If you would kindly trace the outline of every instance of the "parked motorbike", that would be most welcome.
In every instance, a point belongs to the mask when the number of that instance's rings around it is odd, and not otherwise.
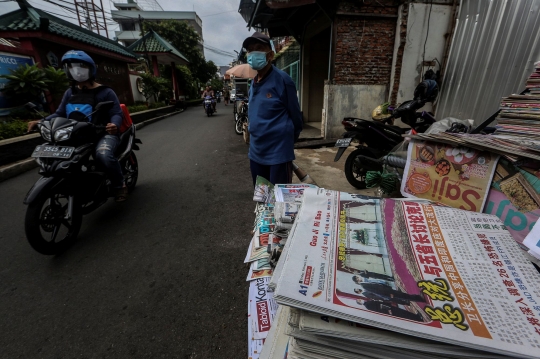
[[[36,147],[32,155],[40,167],[39,172],[42,176],[27,193],[24,202],[28,206],[25,219],[25,231],[27,239],[32,247],[41,254],[50,255],[62,252],[74,242],[81,227],[83,216],[93,211],[106,202],[108,198],[114,196],[114,191],[104,171],[93,157],[96,143],[105,134],[105,126],[96,125],[87,119],[101,111],[107,111],[112,107],[113,101],[97,103],[94,113],[78,120],[60,117],[38,123],[38,128],[45,143]],[[124,176],[124,180],[129,192],[133,191],[138,177],[138,162],[133,150],[139,150],[138,144],[143,142],[136,138],[135,126],[131,127],[120,135],[120,144],[116,152]],[[28,108],[35,108],[34,104],[29,104]]]
[[[248,104],[247,100],[243,100],[245,101],[240,101],[240,102],[237,108],[237,113],[235,119],[235,133],[241,136],[244,132],[244,127],[246,127],[246,132],[247,130],[247,124],[249,123],[248,116]]]
[[[209,117],[214,114],[214,109],[213,104],[215,100],[214,100],[212,96],[206,96],[204,100],[205,111],[208,117]]]
[[[392,125],[395,119],[400,118],[402,122],[411,127],[414,132],[421,133],[425,131],[431,124],[435,122],[435,118],[429,113],[425,111],[415,112],[426,104],[424,100],[413,100],[405,102],[395,109],[391,108],[388,110],[392,113],[387,117],[383,119],[366,120],[355,118],[344,118],[342,123],[346,131],[341,139],[336,142],[335,146],[339,148],[334,161],[337,162],[341,157],[344,152],[354,139],[358,141],[356,148],[347,158],[345,165],[345,174],[347,179],[350,184],[359,189],[366,188],[365,177],[367,171],[381,171],[381,166],[377,162],[361,160],[363,156],[373,159],[377,159],[389,153],[395,146],[403,141],[402,135],[408,132],[409,129]]]

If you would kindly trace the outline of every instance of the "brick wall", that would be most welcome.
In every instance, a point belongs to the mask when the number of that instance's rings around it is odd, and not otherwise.
[[[389,85],[391,75],[397,17],[398,9],[398,1],[381,1],[385,6],[362,5],[359,1],[342,1],[339,5],[335,21],[336,27],[336,41],[334,63],[334,75],[332,83],[336,84],[359,85]],[[364,13],[368,16],[360,16]]]

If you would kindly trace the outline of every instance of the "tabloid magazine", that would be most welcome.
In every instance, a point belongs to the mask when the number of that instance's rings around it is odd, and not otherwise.
[[[417,202],[386,199],[366,199],[356,195],[322,189],[305,189],[303,202],[286,254],[274,297],[278,303],[367,325],[437,341],[515,357],[540,358],[540,275],[528,261],[501,221],[495,216]]]

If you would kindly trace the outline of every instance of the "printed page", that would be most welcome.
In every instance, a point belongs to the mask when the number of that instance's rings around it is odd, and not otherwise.
[[[334,191],[306,189],[302,212],[295,223],[296,228],[277,287],[275,298],[280,303],[368,325],[454,344],[521,357],[540,358],[540,275],[526,259],[518,246],[496,216],[413,202],[357,198],[358,196]]]

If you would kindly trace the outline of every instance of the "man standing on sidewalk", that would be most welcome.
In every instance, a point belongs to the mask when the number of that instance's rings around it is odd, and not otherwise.
[[[294,143],[298,138],[302,129],[302,119],[294,82],[286,73],[273,66],[271,62],[274,57],[273,47],[269,37],[256,31],[252,36],[244,40],[243,47],[247,50],[247,62],[258,74],[253,80],[249,95],[249,107],[248,111],[250,140],[249,159],[254,186],[258,175],[264,177],[272,183],[292,183],[292,162],[295,158],[294,153]]]

